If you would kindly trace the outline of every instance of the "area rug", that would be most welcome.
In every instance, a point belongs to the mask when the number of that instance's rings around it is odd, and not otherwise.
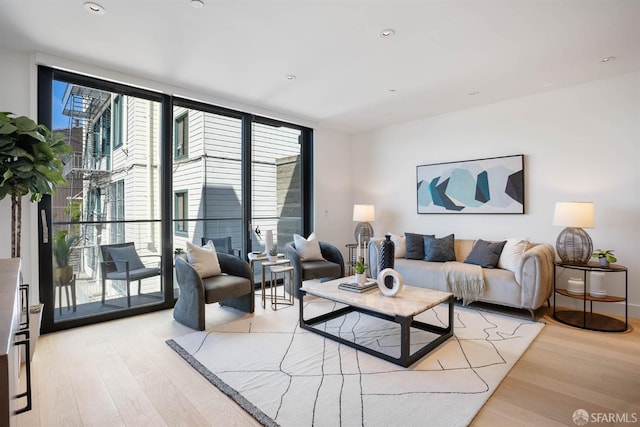
[[[170,346],[213,384],[230,397],[265,426],[464,426],[469,424],[479,410],[542,329],[543,323],[456,306],[453,337],[410,367],[404,368],[299,328],[297,306],[245,317],[210,330],[194,333],[167,341]],[[394,323],[354,312],[326,323],[323,328],[390,354],[397,353],[399,345],[398,329]],[[316,299],[305,303],[305,319],[335,308],[334,303]],[[417,317],[429,323],[446,326],[447,315],[445,306],[439,306]],[[419,345],[430,337],[428,332],[412,330],[412,344]]]

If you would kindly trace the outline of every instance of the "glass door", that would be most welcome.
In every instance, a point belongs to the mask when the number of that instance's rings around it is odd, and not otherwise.
[[[49,309],[53,309],[53,324],[71,322],[96,316],[107,316],[111,313],[165,302],[162,259],[161,204],[160,190],[162,102],[111,90],[104,89],[62,78],[52,78],[51,89],[52,132],[63,135],[73,151],[63,160],[66,185],[57,186],[57,193],[50,198],[50,214],[47,229],[41,234],[51,239],[51,265],[52,279],[49,286],[41,277],[41,297]]]
[[[240,118],[217,113],[197,107],[195,103],[182,102],[174,107],[173,182],[174,217],[173,232],[174,249],[186,250],[186,241],[199,246],[212,239],[217,250],[233,254],[239,256],[243,256],[243,189],[242,122]]]
[[[253,121],[251,134],[251,251],[264,252],[270,233],[273,245],[279,253],[283,253],[286,244],[293,241],[293,234],[303,234],[302,227],[303,221],[302,164],[301,147],[302,131],[296,128]]]

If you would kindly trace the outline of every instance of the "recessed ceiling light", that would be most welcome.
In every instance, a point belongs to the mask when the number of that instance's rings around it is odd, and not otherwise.
[[[601,58],[601,63],[607,63],[611,61],[615,60],[615,57],[611,56],[612,57],[606,57],[602,59]]]
[[[473,96],[478,95],[480,92],[476,90],[472,91],[471,90],[468,94],[468,95]]]
[[[85,10],[86,10],[91,13],[98,15],[102,15],[106,13],[104,7],[96,3],[90,2],[85,2],[84,5]]]
[[[296,76],[291,74],[287,75],[284,77],[288,80],[295,80],[296,78]]]
[[[388,91],[392,93],[396,93],[398,91],[395,89],[389,89]]]
[[[397,32],[393,29],[384,29],[379,33],[380,37],[384,38],[388,38],[393,36]]]
[[[193,8],[200,9],[204,7],[204,2],[201,0],[191,0],[191,5]]]
[[[553,84],[554,83],[548,82],[547,82],[542,85],[545,87],[551,87]]]

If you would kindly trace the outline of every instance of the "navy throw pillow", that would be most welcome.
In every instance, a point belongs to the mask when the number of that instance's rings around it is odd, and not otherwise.
[[[505,245],[506,241],[496,242],[490,242],[479,239],[475,244],[472,250],[464,261],[466,263],[478,265],[485,268],[495,268],[497,265],[502,251]]]
[[[423,236],[424,254],[424,261],[439,262],[456,261],[454,246],[454,234],[449,235],[441,238],[436,238],[433,236]]]
[[[405,258],[409,259],[424,260],[424,246],[423,241],[424,235],[420,234],[412,233],[405,233],[406,251]],[[430,236],[433,237],[433,235]]]

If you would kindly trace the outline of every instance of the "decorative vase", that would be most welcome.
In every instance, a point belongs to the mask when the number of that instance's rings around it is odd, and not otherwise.
[[[367,280],[366,273],[356,273],[355,276],[355,282],[358,284],[362,285],[366,284]]]
[[[604,287],[604,282],[605,272],[598,272],[592,271],[590,274],[590,280],[589,293],[592,297],[601,298],[606,297],[607,293]]]
[[[395,250],[395,246],[394,242],[390,238],[391,236],[387,234],[381,244],[380,250],[379,265],[378,271],[380,272],[386,269],[394,269]],[[393,286],[393,277],[384,277],[384,285],[390,290]]]
[[[269,253],[273,247],[273,231],[271,230],[266,230],[265,235],[265,253],[269,254]]]
[[[271,262],[276,262],[278,257],[276,256],[278,255],[270,255],[270,253],[267,257],[268,261]]]
[[[610,264],[606,257],[599,257],[599,265],[602,267],[609,267]]]
[[[571,277],[568,281],[567,286],[567,292],[574,295],[583,295],[585,290],[584,281],[580,278]]]

